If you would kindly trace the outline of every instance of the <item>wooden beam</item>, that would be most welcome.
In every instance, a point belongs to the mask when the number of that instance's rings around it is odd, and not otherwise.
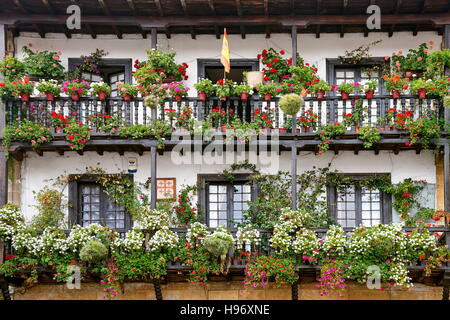
[[[164,12],[161,5],[160,0],[154,0],[156,6],[159,14],[162,18],[164,16]]]
[[[241,3],[241,1],[239,0],[235,0],[236,8],[238,16],[242,16],[243,14]]]
[[[50,13],[53,14],[57,13],[56,12],[55,10],[49,1],[50,0],[41,0],[42,2]]]
[[[395,0],[394,14],[398,14],[403,4],[403,0]]]
[[[215,7],[214,2],[213,0],[208,0],[208,4],[212,14],[213,15],[215,16],[217,14],[216,11]]]
[[[40,26],[41,25],[35,24],[33,24],[33,27],[40,36],[41,38],[45,38],[45,33]]]
[[[97,34],[91,25],[86,23],[86,28],[90,34],[93,39],[96,39],[97,38]],[[73,4],[80,6],[79,5],[78,0],[71,0]]]
[[[133,0],[127,0],[127,3],[131,11],[133,16],[137,16],[137,14],[134,2]]]
[[[292,64],[293,66],[297,66],[297,53],[298,49],[297,44],[297,28],[296,26],[292,26],[291,31],[292,53]]]
[[[20,0],[13,0],[15,5],[23,12],[26,13],[28,13],[28,10],[26,9],[25,8],[21,2]]]
[[[340,30],[340,38],[343,38],[345,33],[344,26],[342,23]]]
[[[425,13],[427,8],[426,9],[427,1],[428,0],[422,0],[420,12],[421,14]]]
[[[320,38],[320,25],[317,25],[316,28],[316,38]]]
[[[296,26],[302,28],[306,28],[312,25],[366,25],[367,15],[317,15],[258,16],[220,16],[220,25],[267,25]],[[207,16],[177,16],[165,17],[141,16],[137,17],[129,16],[95,16],[83,15],[83,22],[92,24],[103,25],[128,26],[141,26],[145,28],[165,28],[169,26],[213,26],[218,24],[217,17]],[[427,13],[425,14],[413,14],[383,15],[382,24],[387,25],[395,24],[400,25],[431,25],[437,28],[441,27],[446,24],[450,24],[450,13]],[[0,24],[12,25],[37,23],[38,24],[66,24],[67,15],[24,14],[16,14],[2,15],[0,18]]]
[[[111,12],[106,2],[106,0],[98,0],[98,1],[104,12],[106,16],[111,17],[112,17]],[[117,26],[114,23],[110,26],[113,28],[114,32],[120,40],[121,38],[122,40],[122,33]]]
[[[316,0],[316,14],[318,14],[319,16],[321,9],[321,0]]]
[[[268,16],[269,14],[269,0],[264,0],[264,12],[265,16]]]
[[[152,146],[154,147],[151,147],[151,207],[152,209],[156,209],[157,186],[157,150],[156,146]]]

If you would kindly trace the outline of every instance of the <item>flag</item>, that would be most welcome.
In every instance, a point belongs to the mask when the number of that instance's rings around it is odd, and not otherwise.
[[[230,72],[230,56],[229,51],[228,38],[226,30],[226,27],[224,30],[223,46],[222,44],[221,58],[220,60],[225,69],[225,72],[228,73]]]

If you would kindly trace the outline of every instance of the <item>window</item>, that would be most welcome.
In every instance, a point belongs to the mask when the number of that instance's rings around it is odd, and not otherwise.
[[[69,184],[69,201],[72,205],[69,208],[69,213],[71,224],[78,224],[85,227],[91,224],[97,224],[121,231],[125,231],[131,228],[131,218],[123,206],[117,205],[114,200],[110,199],[104,191],[103,187],[97,183],[95,183],[95,179],[91,177],[84,177]]]
[[[224,75],[224,68],[219,59],[198,59],[198,78],[205,78],[209,79],[215,83],[220,79],[223,79]],[[227,79],[230,79],[234,82],[241,83],[243,80],[243,73],[247,71],[259,71],[259,60],[255,59],[230,59],[230,73],[227,74]]]
[[[375,93],[384,93],[383,84],[381,71],[381,67],[386,63],[383,58],[371,58],[371,60],[364,63],[365,64],[349,65],[345,65],[340,63],[338,59],[327,59],[327,80],[330,84],[339,85],[343,83],[357,82],[364,84],[370,80],[378,80],[378,87]]]
[[[109,84],[111,87],[111,96],[114,97],[118,96],[116,82],[118,81],[126,83],[132,83],[131,67],[132,68],[132,59],[102,59],[102,64],[100,68],[100,73],[82,73],[82,79],[91,82],[97,82],[102,81]],[[78,58],[69,58],[69,71],[74,71],[76,66],[82,63],[82,60]]]
[[[354,177],[355,181],[354,185],[349,186],[343,190],[338,190],[334,187],[330,187],[328,197],[329,207],[333,218],[343,227],[355,227],[360,225],[367,226],[372,226],[383,223],[389,223],[391,215],[391,199],[389,195],[384,193],[379,190],[370,189],[366,187],[359,186],[357,182],[358,177]]]
[[[206,222],[209,227],[215,228],[219,226],[223,226],[230,229],[236,228],[235,222],[243,222],[243,212],[248,209],[248,202],[254,200],[255,196],[254,187],[248,184],[248,181],[242,179],[233,182],[229,182],[216,178],[202,177],[202,189],[200,202],[203,210],[206,214]]]

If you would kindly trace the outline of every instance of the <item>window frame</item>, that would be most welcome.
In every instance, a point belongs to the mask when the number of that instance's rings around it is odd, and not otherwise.
[[[199,199],[200,208],[204,214],[203,222],[209,227],[209,195],[207,187],[211,184],[216,185],[227,185],[227,229],[230,230],[237,230],[237,227],[228,226],[229,222],[234,220],[230,218],[232,218],[233,208],[233,201],[230,195],[230,190],[229,186],[232,186],[237,183],[250,185],[251,191],[251,201],[255,201],[258,196],[258,188],[255,183],[249,184],[250,180],[250,174],[234,174],[234,179],[231,181],[227,179],[225,175],[219,174],[199,174],[198,177],[198,185],[200,186]]]
[[[106,65],[111,66],[120,66],[124,67],[125,77],[125,83],[130,84],[132,83],[132,59],[122,58],[104,58],[100,60]],[[68,67],[70,72],[73,72],[75,70],[75,66],[83,63],[83,60],[80,58],[68,58]]]
[[[223,67],[219,59],[197,59],[197,78],[201,78],[201,79],[205,78],[206,72],[206,67]],[[258,59],[230,59],[230,67],[245,67],[250,66],[252,69],[252,71],[259,71],[260,64]]]
[[[388,224],[392,222],[392,198],[390,194],[386,193],[379,189],[380,195],[380,224]],[[337,199],[338,195],[336,186],[330,184],[327,188],[327,203],[330,217],[337,222]],[[359,227],[362,223],[362,207],[361,186],[355,186],[355,225]],[[358,174],[342,174],[342,175],[355,181],[361,180],[364,178],[376,176],[382,176],[386,177],[390,180],[391,177],[389,173],[362,173]],[[352,227],[344,227],[347,228],[354,228]]]
[[[80,208],[82,195],[80,191],[80,187],[84,184],[98,184],[100,187],[100,216],[105,215],[105,201],[108,196],[105,194],[104,189],[101,185],[97,183],[96,175],[69,175],[69,192],[68,196],[69,204],[69,229],[75,225],[81,225],[81,220],[82,220]],[[124,228],[114,228],[118,232],[125,232],[132,229],[133,224],[133,220],[131,215],[125,210],[125,223]],[[134,184],[134,176],[131,174],[124,174],[129,177]]]
[[[354,79],[360,82],[361,78],[361,68],[367,67],[371,67],[375,65],[379,65],[382,66],[388,64],[389,60],[386,61],[385,58],[379,57],[372,57],[364,61],[366,62],[359,64],[346,64],[342,63],[339,59],[331,58],[326,58],[326,74],[327,82],[331,85],[336,85],[336,69],[342,68],[343,69],[347,68],[350,69],[359,69],[358,76],[359,74],[359,79]],[[378,79],[379,94],[383,95],[387,93],[385,87],[381,72]],[[338,94],[336,90],[331,93],[335,96]]]

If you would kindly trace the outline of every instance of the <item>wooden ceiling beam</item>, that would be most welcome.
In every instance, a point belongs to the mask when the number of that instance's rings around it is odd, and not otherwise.
[[[427,4],[427,0],[422,0],[421,6],[420,13],[423,14],[425,13],[427,8],[426,9]]]
[[[214,2],[213,0],[208,0],[208,4],[212,14],[213,15],[215,16],[217,14],[216,11],[215,7]]]
[[[162,8],[162,6],[160,0],[154,0],[156,6],[159,14],[162,18],[164,16],[164,12]]]
[[[394,12],[394,14],[398,14],[403,4],[403,0],[396,0]]]
[[[98,1],[104,12],[106,16],[111,17],[112,17],[111,12],[106,2],[106,0],[98,0]],[[115,24],[111,24],[112,29],[113,27],[114,32],[119,39],[122,39],[122,33],[119,29]]]
[[[55,14],[56,14],[56,11],[55,10],[49,1],[50,0],[41,0],[44,5],[50,13]]]
[[[367,15],[305,15],[283,16],[220,16],[220,25],[267,25],[296,26],[300,28],[305,28],[312,25],[366,25]],[[141,26],[147,28],[165,28],[169,26],[212,26],[217,25],[217,17],[207,16],[192,16],[188,17],[184,16],[158,17],[141,16],[137,17],[129,16],[95,16],[83,15],[83,22],[86,23],[99,25],[134,26]],[[384,15],[382,21],[382,25],[404,25],[419,24],[423,25],[430,24],[436,27],[440,27],[446,24],[450,24],[450,13],[428,13],[424,14],[412,14]],[[36,23],[39,24],[66,24],[67,15],[29,14],[13,14],[0,16],[0,23],[9,25],[28,24]]]
[[[264,0],[264,12],[265,16],[268,16],[269,14],[269,0]]]
[[[243,15],[242,7],[241,2],[240,0],[235,0],[237,13],[239,17],[242,17]],[[245,26],[242,24],[240,24],[241,38],[244,39],[246,38],[246,33]]]
[[[13,1],[17,8],[18,7],[22,12],[27,13],[28,13],[28,10],[26,9],[25,8],[21,2],[20,0],[13,0]]]

